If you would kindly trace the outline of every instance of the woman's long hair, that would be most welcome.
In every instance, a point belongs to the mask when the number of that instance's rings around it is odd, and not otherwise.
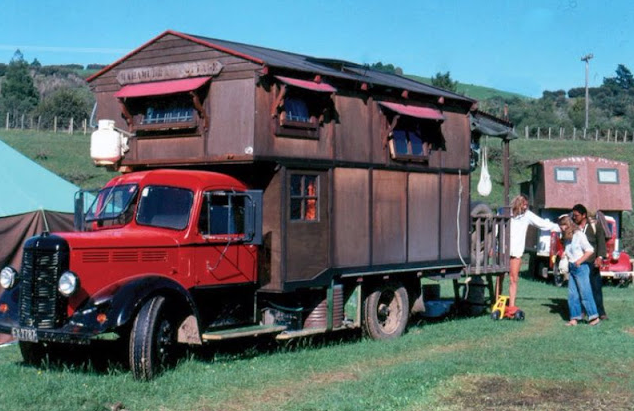
[[[523,212],[522,207],[524,202],[528,202],[528,198],[524,194],[520,194],[513,198],[511,202],[511,213],[513,217],[523,214]]]
[[[566,240],[571,240],[574,234],[579,228],[578,226],[572,219],[569,215],[565,215],[558,218],[558,223],[560,226],[565,225],[565,229],[562,227],[562,238]]]

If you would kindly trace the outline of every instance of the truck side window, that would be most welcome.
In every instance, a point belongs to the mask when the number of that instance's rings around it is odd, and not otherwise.
[[[313,175],[291,174],[290,197],[290,219],[298,221],[318,221],[318,176]]]
[[[174,187],[158,186],[147,186],[142,191],[137,216],[137,224],[146,225],[181,230],[187,227],[191,208],[193,201],[193,193],[189,190]]]
[[[244,234],[245,228],[245,195],[241,193],[213,192],[205,192],[198,226],[201,234],[210,235]]]

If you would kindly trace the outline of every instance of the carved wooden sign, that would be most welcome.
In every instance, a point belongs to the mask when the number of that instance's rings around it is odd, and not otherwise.
[[[121,85],[154,81],[178,79],[202,76],[213,76],[219,74],[223,67],[219,61],[213,60],[200,61],[157,66],[124,69],[118,72],[117,76],[117,80]]]

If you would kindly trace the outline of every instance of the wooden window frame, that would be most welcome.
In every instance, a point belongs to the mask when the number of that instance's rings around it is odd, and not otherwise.
[[[288,218],[291,223],[318,223],[320,220],[320,179],[318,174],[304,173],[294,172],[289,175],[289,182],[288,186],[289,198],[289,211]],[[293,209],[292,204],[293,200],[299,200],[301,205],[300,208],[300,218],[293,218],[292,211]],[[293,177],[300,177],[300,194],[292,194],[292,181]],[[314,178],[315,183],[314,186],[314,195],[307,194],[306,177]],[[313,206],[314,219],[309,219],[305,217],[309,214],[309,208],[308,206],[310,201],[314,201]]]
[[[319,92],[304,90],[285,84],[280,84],[276,89],[276,95],[271,112],[274,123],[274,134],[278,137],[297,138],[302,139],[319,140],[320,136],[320,129],[324,122],[325,114],[329,108],[326,102],[326,98]],[[310,121],[306,122],[291,120],[287,119],[284,103],[289,94],[293,94],[293,98],[298,98],[304,100],[309,109]],[[317,112],[320,111],[319,116]]]

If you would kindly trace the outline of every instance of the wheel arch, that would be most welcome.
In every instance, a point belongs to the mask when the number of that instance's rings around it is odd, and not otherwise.
[[[97,308],[107,303],[108,308],[108,329],[118,329],[130,326],[138,312],[148,300],[157,295],[162,295],[172,304],[176,304],[177,309],[181,309],[194,316],[198,320],[199,316],[197,308],[193,298],[189,291],[176,281],[161,275],[149,274],[138,276],[124,280],[100,290],[92,297],[83,311],[89,310],[93,307]]]

